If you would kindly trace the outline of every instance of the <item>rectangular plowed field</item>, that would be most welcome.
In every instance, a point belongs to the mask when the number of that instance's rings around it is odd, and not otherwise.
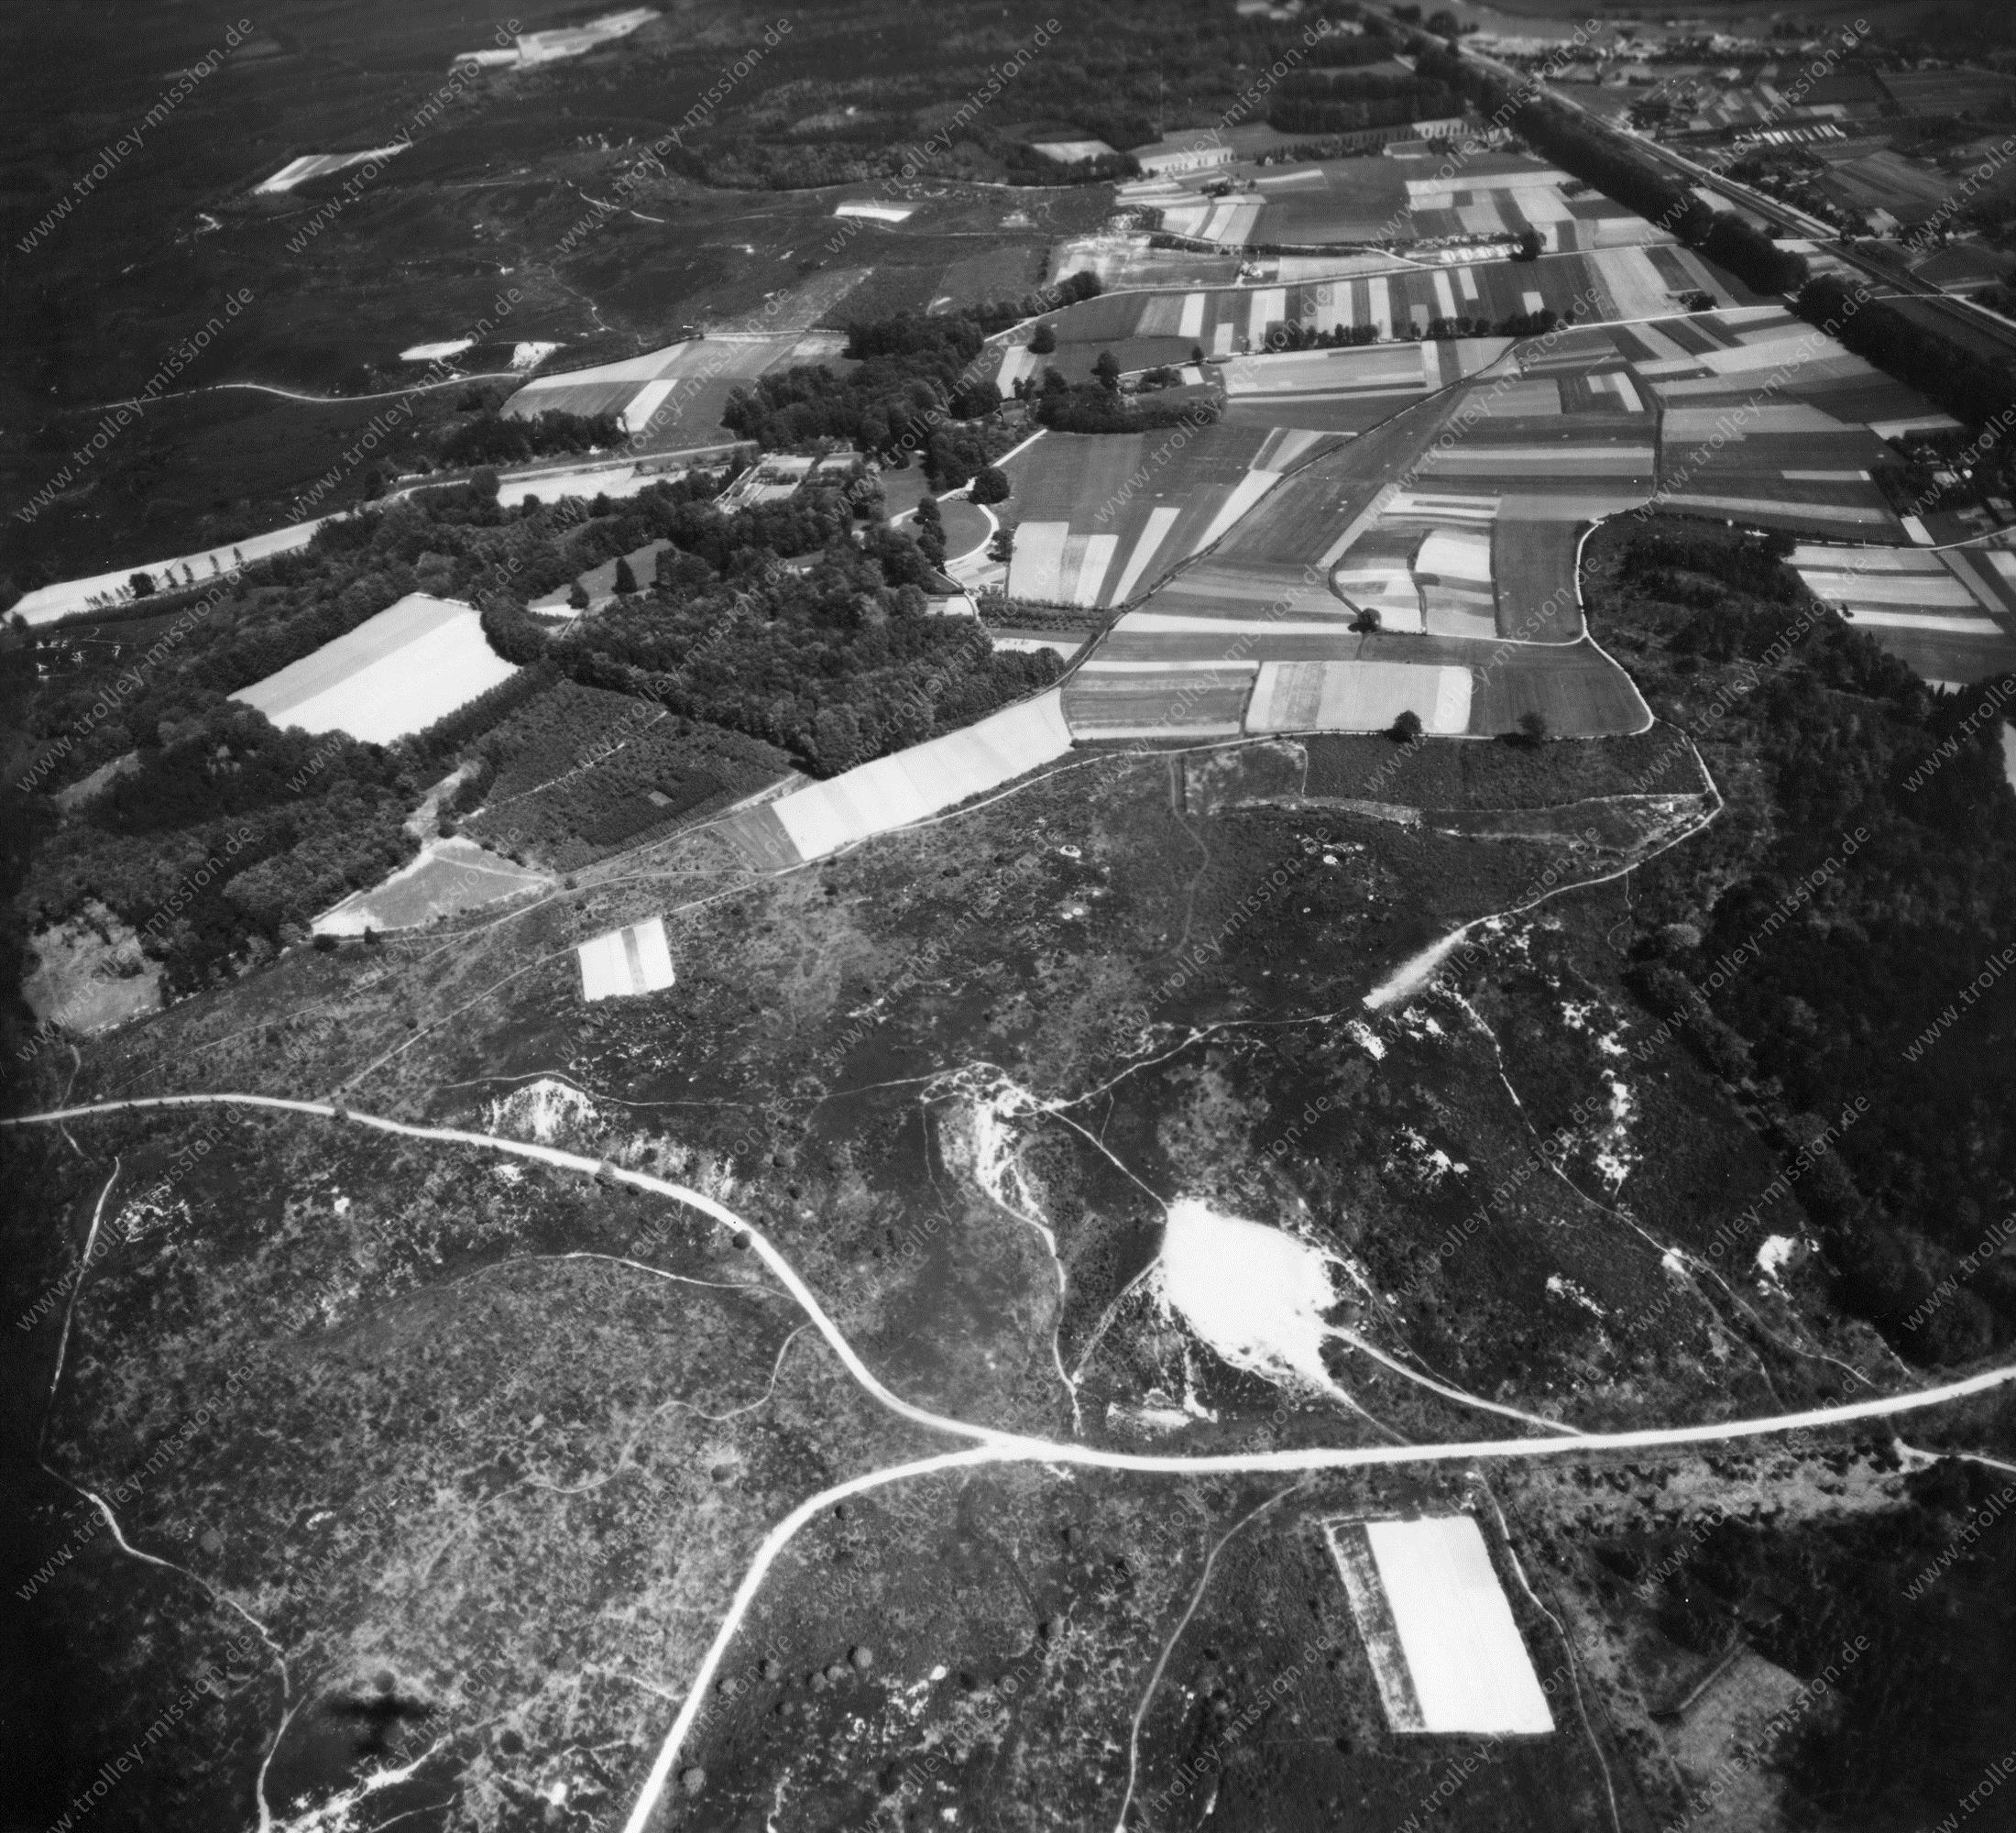
[[[1146,662],[1127,665],[1101,667],[1096,658],[1068,683],[1063,691],[1064,710],[1075,736],[1083,739],[1180,736],[1194,737],[1228,736],[1241,730],[1257,664],[1234,663],[1184,668]]]
[[[1582,625],[1574,577],[1575,560],[1582,525],[1579,521],[1500,521],[1494,528],[1493,569],[1497,597],[1496,620],[1500,636],[1534,642],[1570,642],[1581,634]]]
[[[1473,682],[1468,667],[1375,661],[1268,661],[1260,666],[1245,723],[1252,732],[1325,730],[1372,732],[1389,730],[1403,711],[1412,710],[1429,733],[1455,734],[1467,730]]]
[[[1469,728],[1474,735],[1496,737],[1517,731],[1527,712],[1539,712],[1551,735],[1561,737],[1603,736],[1645,730],[1651,723],[1651,714],[1623,669],[1585,641],[1552,648],[1518,648],[1503,654],[1491,651],[1488,663],[1478,668]]]

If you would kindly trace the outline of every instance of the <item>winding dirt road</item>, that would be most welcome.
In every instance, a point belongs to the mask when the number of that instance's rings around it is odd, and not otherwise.
[[[645,1833],[710,1684],[776,1558],[805,1524],[835,1501],[898,1481],[993,1464],[1035,1463],[1156,1475],[1289,1474],[1374,1466],[1570,1457],[1726,1443],[1904,1415],[1939,1407],[2016,1383],[2016,1365],[1989,1368],[1961,1380],[1842,1405],[1769,1417],[1560,1436],[1179,1456],[1106,1451],[1077,1443],[1049,1441],[935,1413],[895,1395],[871,1369],[788,1259],[761,1231],[726,1206],[685,1186],[550,1146],[452,1128],[423,1126],[314,1102],[235,1092],[133,1098],[0,1119],[0,1126],[58,1125],[126,1112],[234,1105],[295,1114],[445,1146],[471,1147],[615,1180],[688,1206],[746,1238],[864,1391],[893,1413],[922,1427],[973,1442],[964,1450],[871,1471],[807,1498],[769,1531],[734,1597],[626,1822],[625,1833]]]

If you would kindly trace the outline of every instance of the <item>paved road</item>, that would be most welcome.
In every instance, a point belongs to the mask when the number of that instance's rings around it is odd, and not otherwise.
[[[1036,1463],[1157,1475],[1296,1473],[1389,1465],[1506,1461],[1694,1446],[1840,1426],[1927,1410],[2016,1383],[2016,1365],[1987,1369],[1965,1379],[1841,1406],[1772,1416],[1576,1435],[1353,1447],[1312,1446],[1286,1451],[1186,1456],[1111,1452],[1070,1442],[1049,1441],[935,1413],[900,1398],[875,1376],[784,1255],[757,1228],[726,1206],[690,1188],[553,1147],[456,1129],[418,1125],[320,1103],[233,1092],[139,1098],[75,1106],[0,1120],[0,1126],[55,1125],[131,1111],[214,1106],[259,1108],[346,1123],[404,1137],[504,1154],[620,1182],[687,1205],[732,1232],[741,1232],[863,1389],[888,1410],[922,1427],[974,1442],[964,1451],[871,1471],[807,1499],[770,1531],[732,1601],[630,1816],[624,1833],[645,1833],[713,1677],[777,1555],[801,1528],[832,1500],[915,1476],[996,1463]]]

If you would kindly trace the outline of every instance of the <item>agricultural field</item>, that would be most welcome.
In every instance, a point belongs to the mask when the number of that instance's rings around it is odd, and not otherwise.
[[[352,894],[314,918],[311,927],[317,936],[353,937],[422,927],[452,916],[550,888],[554,881],[543,873],[521,866],[463,837],[452,837],[426,841],[418,856],[377,885]]]
[[[1834,608],[1931,682],[1956,686],[2016,666],[2016,553],[1991,546],[1930,552],[1916,548],[1808,543],[1794,548],[1790,562],[1814,597]]]
[[[1233,164],[1140,181],[1119,187],[1122,203],[1156,211],[1166,233],[1231,248],[1310,249],[1346,244],[1401,244],[1516,236],[1529,226],[1538,229],[1553,249],[1595,248],[1648,239],[1653,232],[1634,213],[1541,161],[1517,154],[1486,153],[1473,157],[1452,177],[1441,154],[1425,150],[1322,160],[1279,167]]]
[[[1192,363],[1194,353],[1222,361],[1263,350],[1269,334],[1375,330],[1382,341],[1372,349],[1398,362],[1408,338],[1438,320],[1469,320],[1481,327],[1547,311],[1582,324],[1664,317],[1684,311],[1683,299],[1702,293],[1724,309],[1751,307],[1759,296],[1688,249],[1663,244],[1513,260],[1498,249],[1448,261],[1338,260],[1334,273],[1317,257],[1274,264],[1297,277],[1221,288],[1157,289],[1105,293],[1047,316],[1058,348],[1043,358],[1027,350],[1028,329],[1003,335],[998,382],[1004,390],[1051,367],[1073,382],[1086,379],[1100,351],[1112,350],[1124,373]],[[1310,350],[1310,358],[1351,353]]]
[[[485,638],[477,610],[466,604],[414,592],[312,653],[231,696],[265,714],[277,727],[297,727],[314,734],[339,730],[368,742],[385,744],[420,731],[512,677],[518,669],[495,653]]]
[[[1826,173],[1816,181],[1816,188],[1847,210],[1867,215],[1879,211],[1901,226],[1912,227],[1939,213],[1953,184],[1936,170],[1887,148],[1852,159],[1829,162]]]
[[[577,949],[584,1002],[619,997],[634,997],[663,990],[675,984],[676,973],[671,958],[663,917],[654,916],[582,942]]]
[[[1554,1719],[1476,1518],[1454,1515],[1403,1520],[1326,1521],[1325,1536],[1346,1588],[1377,1680],[1388,1723],[1397,1733],[1545,1736],[1555,1730]]]
[[[1095,608],[1127,604],[1169,570],[1219,541],[1293,468],[1303,466],[1337,445],[1334,437],[1277,425],[1272,428],[1212,426],[1090,437],[1046,433],[1023,447],[1007,463],[1017,527],[1007,587],[1011,598],[1033,603]]]
[[[871,836],[917,823],[1002,787],[1067,754],[1073,740],[1054,688],[990,716],[973,725],[788,793],[738,815],[729,829],[735,843],[768,863],[816,860],[843,851]]]
[[[1940,515],[1899,515],[1876,478],[1900,434],[1954,424],[1918,395],[1775,306],[1742,306],[1624,324],[1577,324],[1511,346],[1474,346],[1483,360],[1380,417],[1362,437],[1306,457],[1162,578],[1139,571],[1107,599],[1127,611],[1074,674],[1064,704],[1086,739],[1301,730],[1375,730],[1409,710],[1430,730],[1502,735],[1538,719],[1554,733],[1634,733],[1649,720],[1642,699],[1583,631],[1574,567],[1583,529],[1642,505],[1757,522],[1806,537],[1816,589],[1938,681],[1973,679],[2004,658],[2013,582],[1994,554],[1829,562],[1820,542],[1930,543],[1947,532]],[[1232,407],[1278,426],[1320,422],[1337,374],[1364,373],[1371,398],[1436,346],[1244,357],[1223,366]],[[1179,479],[1188,454],[1157,455],[1152,441],[1049,440],[1032,449],[1024,500],[1066,456],[1057,499],[1107,509],[1145,465]],[[1470,686],[1459,693],[1447,670],[1465,667]]]
[[[637,357],[534,378],[511,396],[502,411],[510,417],[530,418],[550,411],[589,417],[613,414],[629,438],[630,448],[639,454],[714,443],[732,437],[719,423],[730,393],[771,369],[835,357],[838,344],[829,334],[791,331],[770,335],[719,335],[688,339]]]

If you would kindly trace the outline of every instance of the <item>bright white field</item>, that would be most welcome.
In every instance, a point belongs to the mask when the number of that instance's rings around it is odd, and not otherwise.
[[[1436,529],[1420,546],[1412,564],[1416,578],[1490,586],[1492,581],[1491,560],[1491,535],[1487,531],[1473,529]]]
[[[1426,386],[1425,346],[1409,342],[1395,346],[1331,348],[1245,356],[1224,367],[1222,377],[1228,394],[1233,397],[1360,389],[1374,390]]]
[[[26,594],[9,611],[30,626],[49,622],[91,609],[94,600],[130,602],[130,578],[136,570],[146,570],[162,589],[183,586],[185,572],[195,586],[203,587],[257,559],[307,545],[323,519],[318,518],[198,553],[92,576],[52,584]]]
[[[893,224],[905,221],[918,207],[914,204],[899,204],[864,201],[851,201],[836,205],[836,216],[860,218]]]
[[[1373,1665],[1389,1722],[1397,1732],[1484,1735],[1548,1735],[1555,1729],[1550,1708],[1475,1520],[1462,1516],[1327,1524],[1326,1530]]]
[[[1103,140],[1093,138],[1032,143],[1032,149],[1061,163],[1068,163],[1112,156],[1113,149]]]
[[[514,507],[530,496],[545,504],[556,503],[568,496],[590,500],[599,494],[614,499],[630,497],[665,479],[664,472],[646,470],[633,465],[600,469],[590,468],[499,479],[499,500]]]
[[[944,811],[1067,754],[1073,742],[1057,688],[1028,701],[1004,709],[973,725],[795,791],[771,806],[804,860],[823,857],[875,834],[889,831]]]
[[[662,916],[594,938],[577,947],[584,1000],[590,1001],[646,993],[672,986],[675,980]]]
[[[1801,568],[1801,576],[1814,595],[1829,604],[1845,601],[1852,607],[1866,605],[1973,609],[1977,604],[1972,594],[1957,580],[1942,571],[1922,575],[1893,573],[1857,574],[1846,571]]]
[[[301,156],[290,161],[278,172],[253,188],[253,195],[285,193],[310,179],[323,177],[370,160],[385,159],[406,150],[404,143],[346,153]]]
[[[299,728],[313,734],[339,730],[363,741],[385,744],[422,730],[514,675],[517,668],[492,652],[483,634],[478,611],[466,604],[412,593],[342,637],[231,697],[265,713],[276,726]]]
[[[1403,710],[1413,710],[1430,734],[1460,734],[1467,730],[1472,689],[1471,670],[1459,665],[1362,661],[1342,662],[1267,662],[1262,664],[1245,721],[1248,731],[1332,730],[1371,732],[1388,730]]]

